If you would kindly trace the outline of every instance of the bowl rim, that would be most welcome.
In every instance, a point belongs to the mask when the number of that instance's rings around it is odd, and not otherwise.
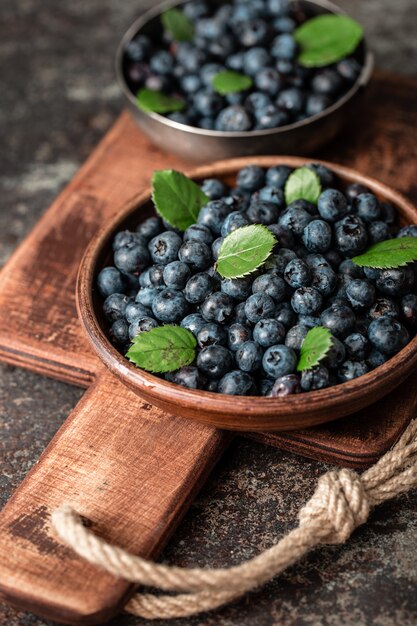
[[[131,388],[156,393],[160,401],[196,411],[203,410],[206,403],[209,414],[224,414],[226,406],[230,412],[243,414],[247,422],[266,415],[277,417],[300,410],[300,399],[308,402],[309,411],[318,411],[323,404],[330,413],[332,408],[360,399],[366,393],[371,396],[376,391],[375,400],[382,396],[380,391],[386,381],[388,386],[395,370],[406,369],[408,374],[413,366],[417,364],[417,335],[398,353],[381,366],[353,380],[323,389],[281,398],[254,396],[231,396],[200,390],[192,390],[170,382],[138,368],[117,351],[103,331],[94,310],[93,293],[97,259],[109,242],[120,224],[150,199],[150,188],[131,199],[100,231],[90,243],[81,262],[77,278],[76,295],[78,313],[85,331],[95,351],[106,366]],[[402,195],[371,177],[361,174],[350,168],[321,160],[312,161],[330,168],[340,177],[348,182],[364,184],[384,199],[395,204],[411,223],[417,223],[417,209]],[[189,170],[187,175],[197,180],[218,175],[233,175],[242,167],[254,160],[249,157],[224,160]],[[299,167],[313,160],[300,157],[268,156],[256,158],[256,164],[265,167],[284,164],[294,167]],[[253,422],[252,430],[256,428]]]
[[[137,106],[136,99],[128,86],[124,76],[123,67],[123,56],[126,45],[136,34],[153,19],[168,9],[187,3],[192,0],[164,0],[164,1],[147,10],[134,21],[124,34],[117,49],[115,61],[115,68],[117,81],[121,90],[131,106],[146,118],[147,117],[169,128],[209,138],[226,138],[235,139],[263,137],[284,133],[307,126],[334,113],[355,96],[357,92],[366,87],[370,80],[374,69],[374,55],[368,48],[366,37],[362,37],[365,44],[365,57],[361,72],[352,87],[339,99],[320,113],[300,121],[269,129],[232,132],[233,131],[220,131],[204,129],[174,121],[158,113],[144,111]],[[347,15],[347,12],[328,0],[302,0],[308,3],[326,9],[333,14]]]

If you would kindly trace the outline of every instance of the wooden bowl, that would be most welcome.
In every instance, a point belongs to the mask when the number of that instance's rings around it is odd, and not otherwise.
[[[394,389],[411,373],[417,362],[417,337],[413,338],[403,350],[380,367],[356,379],[333,387],[282,398],[246,397],[231,396],[183,388],[137,368],[116,350],[105,334],[105,323],[101,314],[100,297],[95,287],[98,273],[109,261],[111,256],[111,241],[117,231],[127,228],[132,228],[154,212],[150,197],[150,189],[130,201],[105,227],[91,243],[81,263],[77,284],[77,306],[82,323],[93,348],[107,367],[123,382],[147,402],[155,405],[169,413],[221,428],[241,431],[290,430],[312,426],[351,414],[373,403]],[[303,158],[287,157],[259,157],[250,159],[245,158],[222,161],[193,170],[189,175],[197,181],[216,176],[228,183],[232,183],[238,170],[251,162],[266,167],[283,164],[298,168],[309,161]],[[344,183],[360,183],[366,185],[381,199],[392,203],[397,207],[402,223],[417,223],[417,211],[404,197],[377,181],[347,168],[329,163],[321,162],[333,170]]]

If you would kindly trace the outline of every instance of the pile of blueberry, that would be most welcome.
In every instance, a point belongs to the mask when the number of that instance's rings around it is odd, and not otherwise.
[[[230,188],[218,179],[205,180],[201,187],[211,201],[200,210],[197,222],[181,234],[157,217],[151,217],[139,224],[135,232],[120,231],[113,240],[114,265],[101,270],[96,283],[103,298],[102,308],[112,342],[124,353],[135,336],[163,324],[178,324],[192,332],[199,343],[195,364],[166,375],[167,380],[192,388],[228,394],[278,396],[318,389],[351,380],[381,365],[405,346],[417,327],[417,278],[414,265],[392,270],[379,270],[358,267],[351,259],[373,244],[394,237],[417,236],[417,226],[398,228],[395,207],[380,200],[364,186],[352,183],[343,189],[333,172],[321,165],[311,164],[321,180],[322,191],[316,205],[300,199],[286,206],[283,188],[292,169],[286,166],[263,168],[253,165],[245,167],[238,173],[235,188]],[[275,235],[278,243],[267,261],[252,274],[240,279],[222,279],[214,268],[222,240],[235,229],[253,223],[266,225]],[[309,329],[321,325],[332,332],[333,346],[319,365],[299,375],[296,370],[301,345]]]
[[[194,23],[195,30],[192,42],[174,42],[164,30],[151,38],[143,34],[138,35],[125,47],[124,68],[126,81],[134,95],[143,87],[183,99],[187,105],[183,111],[169,113],[167,117],[177,122],[209,130],[242,132],[280,127],[321,113],[349,90],[361,72],[361,57],[359,52],[332,65],[315,69],[303,67],[297,62],[298,48],[292,32],[308,18],[297,3],[290,3],[286,0],[233,0],[228,4],[197,0],[183,4],[183,11]],[[249,90],[223,96],[213,90],[212,84],[213,76],[225,70],[232,70],[249,76],[254,82]]]

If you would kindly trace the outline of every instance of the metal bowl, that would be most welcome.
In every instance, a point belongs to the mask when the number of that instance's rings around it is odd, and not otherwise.
[[[116,71],[119,84],[136,121],[144,133],[156,144],[165,150],[193,162],[205,162],[233,157],[274,154],[310,154],[329,141],[337,134],[354,111],[370,79],[373,68],[373,54],[367,50],[366,42],[362,42],[359,52],[362,70],[356,82],[345,95],[323,112],[305,120],[273,129],[238,132],[211,131],[182,124],[155,113],[146,113],[138,108],[135,97],[125,80],[123,60],[125,47],[140,31],[151,36],[159,24],[159,16],[167,9],[184,3],[184,0],[165,0],[138,18],[127,31],[121,41],[116,55]],[[340,8],[327,0],[293,0],[310,16],[326,13],[344,13]]]

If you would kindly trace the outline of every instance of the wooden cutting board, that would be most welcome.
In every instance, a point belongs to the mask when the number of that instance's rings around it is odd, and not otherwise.
[[[85,564],[57,543],[49,526],[49,513],[60,503],[69,502],[92,523],[98,533],[141,555],[156,556],[204,479],[229,442],[229,434],[172,417],[144,403],[106,373],[83,337],[75,312],[74,285],[79,262],[87,243],[99,227],[131,197],[147,186],[153,170],[165,168],[190,169],[190,165],[158,150],[140,134],[130,116],[124,112],[81,170],[47,212],[4,269],[0,277],[0,360],[75,384],[90,388],[0,516],[0,593],[12,603],[58,621],[70,623],[99,623],[118,611],[133,588]],[[411,130],[417,126],[417,91],[415,81],[379,74],[374,82],[362,112],[330,147],[320,153],[320,157],[352,166],[397,188],[417,201],[414,171],[416,147]],[[359,414],[318,428],[290,433],[252,435],[255,439],[307,456],[353,467],[371,465],[399,436],[413,415],[417,398],[417,385],[411,379],[393,394]]]

